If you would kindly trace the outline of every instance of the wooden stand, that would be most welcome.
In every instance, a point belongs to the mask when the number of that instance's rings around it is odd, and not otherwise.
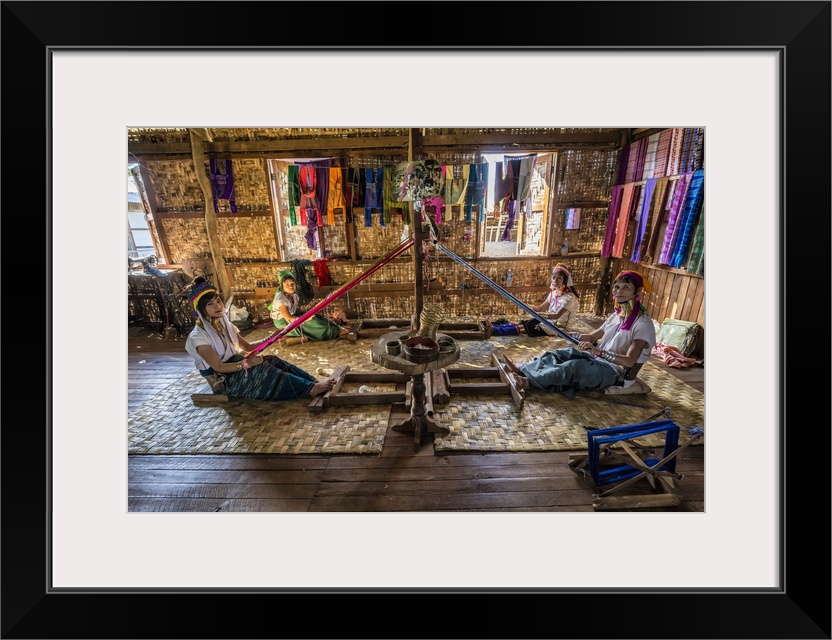
[[[409,391],[407,395],[410,400],[410,418],[401,423],[390,426],[395,431],[413,434],[414,451],[418,451],[422,442],[422,436],[429,433],[449,434],[449,429],[438,424],[432,418],[433,393],[428,388],[432,385],[432,373],[458,361],[461,353],[458,344],[452,352],[438,354],[437,359],[429,362],[413,362],[407,359],[403,352],[397,355],[387,353],[385,347],[387,341],[396,341],[402,333],[395,331],[381,336],[373,346],[370,353],[372,361],[389,369],[393,369],[410,376]],[[437,334],[438,340],[443,334]]]
[[[515,379],[506,368],[505,364],[498,359],[492,352],[491,357],[493,367],[468,368],[460,369],[449,369],[445,371],[447,391],[448,402],[452,394],[479,394],[510,393],[518,410],[522,410],[525,397],[525,390],[518,385]],[[473,378],[495,378],[500,381],[490,382],[454,382],[458,380],[463,380]],[[434,401],[440,403],[435,394]]]
[[[336,382],[329,391],[314,398],[308,406],[309,411],[316,412],[321,412],[332,406],[353,406],[365,404],[389,404],[405,402],[407,396],[405,390],[400,390],[384,392],[366,393],[355,392],[341,393],[342,386],[347,382],[370,383],[375,382],[392,383],[397,385],[403,385],[409,382],[409,377],[403,374],[376,372],[351,372],[348,366],[339,366],[333,373]]]

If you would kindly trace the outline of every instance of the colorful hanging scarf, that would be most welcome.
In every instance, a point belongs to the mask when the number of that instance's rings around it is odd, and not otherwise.
[[[680,228],[670,261],[669,266],[677,268],[682,266],[686,262],[694,231],[698,222],[703,204],[704,196],[704,170],[700,169],[694,172],[686,198]]]
[[[639,222],[639,232],[635,241],[631,261],[638,263],[644,258],[650,241],[655,222],[661,212],[668,182],[667,178],[654,178],[647,181],[648,185],[652,183],[652,187],[646,190],[642,213]]]
[[[612,247],[620,209],[623,189],[623,185],[617,185],[612,187],[604,240],[601,252],[601,257],[611,257],[612,253]]]
[[[324,226],[325,214],[329,198],[329,187],[331,159],[317,160],[315,165],[316,179],[316,203],[318,203],[318,226]]]
[[[329,191],[327,203],[327,222],[331,225],[335,223],[335,209],[346,209],[346,203],[343,191],[343,175],[340,167],[331,167],[329,170]]]
[[[630,143],[623,148],[619,159],[617,179],[616,180],[616,184],[620,185],[627,182],[627,174],[629,157],[632,146]]]
[[[307,231],[304,235],[308,249],[317,250],[317,238],[318,216],[318,211],[314,208],[304,209],[307,217]]]
[[[612,249],[612,257],[620,258],[623,257],[623,249],[626,239],[628,226],[631,219],[633,210],[637,205],[641,188],[641,185],[636,185],[632,183],[628,183],[624,185],[622,196],[622,201],[618,218],[616,233]]]
[[[668,203],[672,197],[674,183],[670,182],[669,178],[665,177],[657,179],[656,185],[653,196],[653,201],[650,208],[650,216],[647,223],[640,247],[640,261],[645,262],[653,262],[654,260],[659,234],[659,228],[665,217],[668,209]]]
[[[396,172],[396,165],[389,165],[385,167],[384,175],[387,179],[383,180],[382,191],[384,218],[385,222],[389,225],[395,212],[402,215],[405,220],[405,224],[410,224],[410,208],[408,203],[397,200],[398,194],[396,187],[396,183],[393,178]]]
[[[643,174],[643,179],[647,180],[655,177],[656,158],[658,149],[660,133],[656,133],[647,138],[648,142],[645,157],[645,164]]]
[[[679,169],[683,138],[684,138],[684,128],[672,128],[666,172],[666,176],[672,176],[681,173]]]
[[[220,161],[216,159],[210,159],[210,167],[214,213],[219,213],[218,204],[219,199],[229,200],[231,212],[237,213],[235,197],[232,164],[231,160]]]
[[[661,177],[670,176],[667,172],[668,162],[670,147],[673,131],[672,129],[666,129],[659,134],[659,139],[658,148],[656,154],[653,177]]]
[[[650,217],[650,206],[653,201],[653,193],[656,188],[656,178],[650,178],[644,185],[644,197],[641,202],[641,207],[638,213],[636,229],[636,236],[633,241],[633,249],[630,255],[630,262],[639,262],[641,257],[641,241],[644,236],[644,231],[647,226],[647,221]]]
[[[705,217],[703,204],[703,208],[699,218],[692,242],[691,251],[688,261],[687,268],[688,272],[697,275],[702,275],[704,270],[704,223]]]
[[[364,182],[365,182],[363,170],[358,168],[348,168],[347,173],[347,180],[344,186],[345,192],[345,198],[347,207],[350,211],[350,223],[352,219],[351,209],[354,207],[363,207],[363,203],[365,187]]]
[[[479,211],[478,221],[483,222],[485,215],[485,203],[487,194],[488,172],[488,166],[486,162],[481,164],[471,164],[470,167],[468,187],[466,195],[465,208],[465,222],[471,222],[473,206],[476,205]]]
[[[372,227],[372,213],[373,209],[382,209],[382,191],[383,169],[378,169],[368,168],[364,170],[365,176],[365,192],[364,205],[365,227]],[[380,218],[383,227],[383,212]]]
[[[458,166],[447,166],[445,177],[445,203],[450,207],[454,205],[463,205],[465,201],[465,197],[470,173],[470,165],[466,164]]]
[[[507,220],[500,237],[500,242],[508,242],[511,238],[511,231],[514,225],[518,203],[516,199],[509,199],[507,202]]]
[[[658,260],[659,264],[669,264],[673,249],[679,229],[679,221],[693,173],[688,173],[680,176],[676,184],[674,191],[661,251]]]
[[[288,202],[291,225],[295,227],[298,223],[297,212],[300,202],[300,188],[298,174],[298,166],[293,164],[288,166]]]

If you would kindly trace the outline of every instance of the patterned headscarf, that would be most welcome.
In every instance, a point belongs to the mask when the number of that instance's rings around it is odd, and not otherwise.
[[[193,307],[195,317],[199,316],[197,309],[198,304],[200,299],[207,294],[219,295],[219,293],[215,286],[208,282],[203,282],[195,285],[191,288],[188,298]]]
[[[626,317],[624,321],[619,327],[620,330],[629,330],[632,326],[640,312],[647,310],[641,303],[641,297],[637,294],[633,299],[623,304],[615,303],[614,310],[617,315]],[[636,287],[641,289],[646,293],[652,292],[653,288],[649,280],[642,274],[636,271],[630,270],[623,270],[615,277],[615,281],[624,276],[628,277],[636,283]]]

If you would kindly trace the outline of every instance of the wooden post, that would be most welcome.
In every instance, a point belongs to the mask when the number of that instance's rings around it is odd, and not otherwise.
[[[412,201],[409,204],[414,236],[413,253],[415,300],[415,315],[417,327],[423,307],[423,268],[422,241],[427,239],[428,235],[423,231],[421,209],[417,218]],[[415,129],[409,129],[408,152],[408,163],[413,162],[414,133]],[[419,136],[418,130],[414,135]]]
[[[205,170],[204,142],[212,142],[211,136],[207,129],[198,129],[188,128],[191,142],[192,157],[197,180],[203,192],[205,204],[205,219],[207,236],[215,275],[218,281],[212,284],[218,287],[221,294],[227,299],[231,292],[231,284],[225,269],[224,258],[220,249],[216,225],[216,215],[213,211],[213,200],[210,180]]]

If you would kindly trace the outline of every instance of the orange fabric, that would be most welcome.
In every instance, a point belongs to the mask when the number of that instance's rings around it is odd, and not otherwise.
[[[341,167],[331,167],[329,173],[329,186],[327,207],[326,211],[327,215],[327,223],[331,225],[335,223],[334,210],[339,208],[346,211],[346,205],[343,187],[343,176]]]

